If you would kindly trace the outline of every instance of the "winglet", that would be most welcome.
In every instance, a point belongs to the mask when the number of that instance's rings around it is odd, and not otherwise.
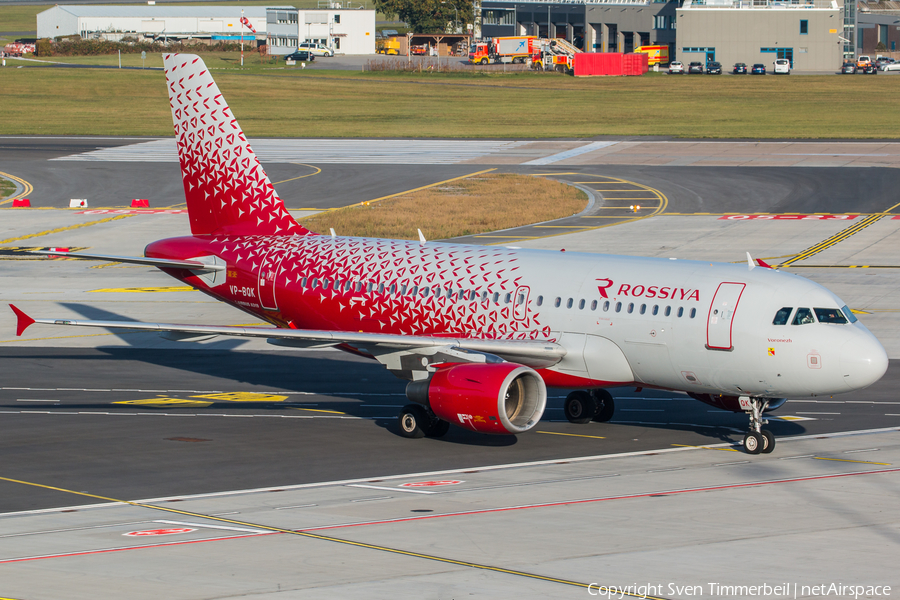
[[[757,264],[760,266],[766,268],[773,269],[775,268],[765,262],[761,259],[756,259]]]
[[[36,321],[10,303],[9,305],[17,317],[17,330],[16,335],[21,336],[26,329]]]
[[[747,256],[748,270],[753,270],[756,266],[756,264],[754,264],[753,260],[749,252],[746,253]]]
[[[417,229],[418,232],[420,245],[424,245],[427,241],[424,236],[421,230],[422,229]]]

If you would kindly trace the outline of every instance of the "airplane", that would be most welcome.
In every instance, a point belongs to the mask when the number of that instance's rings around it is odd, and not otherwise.
[[[536,426],[546,408],[548,387],[576,389],[567,396],[563,411],[570,422],[610,421],[616,403],[606,388],[628,385],[681,392],[717,408],[749,415],[749,427],[742,444],[749,454],[770,453],[776,445],[763,414],[781,406],[787,398],[852,392],[873,384],[887,371],[886,350],[837,295],[810,280],[769,267],[761,260],[738,264],[466,245],[418,240],[377,239],[313,234],[288,214],[202,59],[196,55],[165,54],[164,66],[192,235],[153,241],[139,258],[68,252],[67,257],[150,265],[212,297],[260,318],[275,327],[237,327],[62,319],[34,319],[13,305],[19,336],[33,323],[163,332],[170,340],[198,340],[217,335],[262,338],[275,345],[305,348],[332,347],[373,358],[407,383],[408,404],[398,414],[400,433],[410,438],[443,436],[452,424],[475,432],[518,435]]]

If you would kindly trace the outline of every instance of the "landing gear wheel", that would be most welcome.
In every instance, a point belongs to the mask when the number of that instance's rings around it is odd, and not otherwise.
[[[593,397],[587,392],[578,390],[570,393],[567,397],[564,404],[564,412],[566,417],[570,422],[578,424],[585,424],[591,421],[597,411],[597,404]]]
[[[449,422],[435,417],[425,428],[424,431],[425,436],[435,438],[444,436],[449,430],[450,426]]]
[[[747,453],[755,455],[760,453],[762,449],[763,439],[761,434],[756,432],[748,432],[744,438],[744,447]]]
[[[597,389],[590,392],[597,405],[597,411],[592,420],[596,422],[608,422],[613,416],[615,409],[614,399],[609,392],[603,389]]]
[[[763,444],[761,451],[761,453],[770,453],[774,450],[775,446],[775,436],[771,431],[763,429],[761,433]]]
[[[430,419],[425,408],[418,404],[407,404],[401,411],[398,417],[400,432],[403,437],[410,438],[421,438],[425,436],[425,427],[430,423]]]

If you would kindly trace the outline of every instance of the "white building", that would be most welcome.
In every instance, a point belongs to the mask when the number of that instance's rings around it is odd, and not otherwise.
[[[260,35],[266,33],[266,8],[255,6],[175,6],[168,4],[153,5],[57,5],[37,15],[37,38],[53,38],[58,36],[79,35],[86,39],[97,33],[116,39],[116,34],[148,34],[159,37],[185,38],[190,37],[211,37],[215,39],[240,39],[241,34],[255,40],[251,31],[241,27],[241,11]]]
[[[318,43],[333,49],[336,54],[375,54],[375,11],[351,8],[329,8],[314,10],[301,10],[291,7],[267,8],[267,44],[269,55],[287,55],[297,50],[298,43],[307,42]],[[340,3],[331,3],[336,6]]]

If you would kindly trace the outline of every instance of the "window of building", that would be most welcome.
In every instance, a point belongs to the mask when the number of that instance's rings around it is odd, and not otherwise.
[[[483,25],[515,25],[515,10],[482,10]]]
[[[340,24],[341,22],[341,15],[339,14],[335,14],[334,17],[334,23],[336,24]]]
[[[808,20],[804,19],[800,21],[800,32],[798,32],[802,35],[807,35],[808,33]]]

